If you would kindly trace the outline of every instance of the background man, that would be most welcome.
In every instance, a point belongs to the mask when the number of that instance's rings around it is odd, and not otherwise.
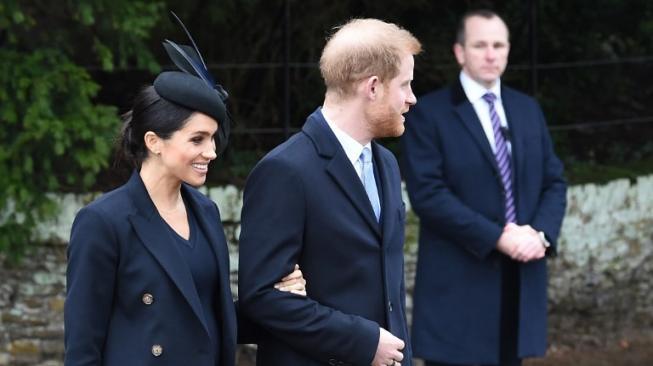
[[[462,17],[453,51],[462,69],[458,81],[448,87],[423,96],[407,116],[406,133],[402,140],[405,179],[413,207],[420,219],[420,243],[414,300],[413,343],[416,356],[423,358],[431,365],[521,365],[521,358],[545,354],[546,347],[547,277],[545,254],[554,254],[566,203],[566,189],[561,162],[555,155],[540,106],[535,100],[501,84],[500,78],[506,67],[510,46],[507,26],[499,16],[489,11],[473,11]]]
[[[259,365],[381,365],[410,364],[410,350],[403,347],[408,338],[405,310],[403,267],[403,252],[405,208],[402,202],[398,164],[392,154],[372,139],[399,135],[403,133],[404,114],[416,101],[411,89],[414,62],[413,56],[421,50],[421,45],[410,33],[394,25],[371,19],[358,19],[345,24],[327,42],[320,61],[320,68],[327,88],[323,106],[309,116],[302,130],[264,157],[250,174],[245,188],[240,243],[239,290],[241,311],[268,331],[259,342],[257,361]],[[271,290],[270,274],[285,275],[298,262],[308,282],[308,298]]]

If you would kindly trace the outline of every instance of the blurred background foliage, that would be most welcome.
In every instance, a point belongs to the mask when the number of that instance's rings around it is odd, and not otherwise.
[[[158,67],[147,43],[151,32],[166,4],[146,1],[64,1],[60,2],[1,0],[0,5],[0,145],[0,249],[14,259],[27,249],[32,229],[38,221],[54,215],[56,207],[46,193],[72,189],[79,190],[89,189],[95,184],[97,175],[108,166],[114,136],[119,129],[118,108],[110,103],[103,103],[96,100],[100,85],[86,66],[91,65],[106,72],[134,65],[150,72],[158,71]]]
[[[128,172],[112,169],[112,143],[120,127],[119,115],[129,109],[132,96],[161,70],[172,67],[160,44],[165,37],[186,44],[185,34],[168,18],[168,10],[174,10],[192,32],[213,74],[231,94],[229,105],[237,124],[228,150],[212,166],[208,184],[234,183],[241,186],[252,166],[268,151],[301,127],[306,116],[322,103],[324,89],[317,65],[323,44],[334,26],[354,17],[374,17],[401,24],[421,40],[426,50],[416,59],[414,90],[417,96],[455,80],[459,72],[451,51],[457,20],[467,9],[482,7],[494,9],[508,22],[511,33],[510,65],[503,79],[507,84],[536,96],[543,106],[559,155],[564,160],[571,183],[602,182],[618,177],[630,177],[653,172],[653,81],[653,2],[646,0],[544,0],[465,1],[457,0],[389,0],[311,1],[289,0],[158,1],[118,0],[0,0],[0,208],[0,251],[22,253],[34,223],[56,212],[45,192],[108,190],[123,182]],[[389,139],[383,142],[399,155],[397,140]]]

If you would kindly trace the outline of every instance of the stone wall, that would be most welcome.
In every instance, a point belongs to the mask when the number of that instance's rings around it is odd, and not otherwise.
[[[54,366],[62,364],[64,327],[63,326],[63,310],[65,290],[65,278],[66,248],[65,244],[47,244],[38,247],[16,268],[3,266],[0,270],[1,283],[0,288],[0,365],[31,365]]]
[[[641,177],[633,184],[627,180],[617,180],[603,186],[589,185],[574,187],[568,196],[568,210],[562,228],[559,256],[550,262],[550,330],[552,338],[564,343],[586,342],[600,344],[607,340],[628,339],[632,334],[651,332],[653,326],[653,176]]]
[[[559,245],[559,256],[550,260],[550,340],[553,345],[603,344],[653,330],[653,175],[639,178],[636,182],[618,180],[605,185],[586,185],[571,187],[568,194],[569,203]],[[92,195],[62,195],[57,197],[61,206],[60,214],[57,219],[39,226],[35,242],[40,242],[19,266],[9,267],[5,262],[0,269],[0,365],[29,365],[54,366],[62,364],[63,342],[63,307],[65,291],[65,251],[71,223],[77,210],[92,199]],[[242,201],[241,192],[234,187],[218,187],[204,191],[219,205],[229,242],[234,292],[237,267],[237,239],[239,232],[238,223]],[[406,252],[406,275],[410,309],[416,257],[418,220],[409,211],[407,227]],[[241,349],[243,359],[252,352]]]

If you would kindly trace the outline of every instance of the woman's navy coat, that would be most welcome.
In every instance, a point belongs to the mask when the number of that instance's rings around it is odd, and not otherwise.
[[[68,252],[67,285],[67,297],[65,305],[65,365],[197,365],[212,365],[210,348],[215,346],[216,341],[210,338],[190,270],[178,251],[165,223],[157,212],[138,173],[134,173],[126,184],[106,194],[80,211],[73,224]],[[229,273],[229,256],[218,210],[215,204],[192,187],[182,183],[182,193],[195,214],[215,253],[219,273],[218,326],[220,330],[219,348],[219,365],[234,366],[236,339],[236,313],[230,290]]]

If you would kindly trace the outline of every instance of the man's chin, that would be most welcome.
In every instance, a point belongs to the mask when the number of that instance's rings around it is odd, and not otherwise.
[[[397,132],[395,136],[393,137],[398,137],[402,136],[405,131],[405,128],[402,122],[402,125],[397,128]]]
[[[404,124],[400,123],[395,126],[392,129],[388,128],[385,132],[384,130],[383,136],[378,136],[376,137],[387,138],[398,137],[402,136],[405,130]]]
[[[400,114],[397,118],[395,125],[394,124],[393,135],[390,137],[397,137],[402,136],[405,130],[405,118],[403,114]]]

